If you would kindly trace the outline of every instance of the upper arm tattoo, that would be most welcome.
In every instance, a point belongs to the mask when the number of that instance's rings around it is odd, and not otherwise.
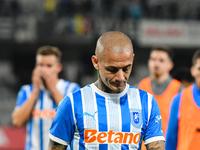
[[[165,150],[164,141],[163,140],[161,141],[157,141],[150,143],[146,145],[147,149],[148,150]]]
[[[67,148],[67,146],[63,145],[53,141],[50,139],[49,143],[49,147],[48,150],[66,150]]]

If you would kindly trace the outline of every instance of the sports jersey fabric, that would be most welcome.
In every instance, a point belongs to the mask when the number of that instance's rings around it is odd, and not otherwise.
[[[187,150],[192,149],[194,150],[199,149],[200,145],[199,140],[200,137],[198,137],[200,134],[200,118],[198,114],[200,113],[200,89],[197,88],[195,84],[192,85],[185,89],[175,97],[174,98],[171,105],[171,109],[169,123],[167,131],[166,140],[166,150],[178,150],[176,149]],[[199,141],[195,141],[196,138]]]
[[[59,105],[56,111],[56,115],[50,129],[49,137],[54,141],[61,144],[66,145],[71,145],[72,150],[99,149],[105,149],[103,150],[111,149],[116,150],[120,149],[140,150],[141,142],[143,138],[146,144],[160,140],[165,140],[162,130],[160,112],[156,101],[154,97],[150,94],[146,92],[133,87],[127,84],[125,89],[121,93],[113,94],[106,93],[98,89],[94,84],[90,84],[79,90],[66,96],[64,99]]]
[[[26,141],[25,150],[45,150],[48,148],[48,144],[49,140],[48,135],[50,126],[55,115],[55,111],[56,105],[54,100],[49,90],[48,90],[42,86],[41,85],[40,91],[40,95],[36,101],[32,114],[31,118],[27,121],[26,126]],[[57,82],[56,87],[63,97],[68,93],[73,92],[81,88],[78,84],[61,79],[59,79],[58,84]],[[26,100],[31,96],[32,88],[33,90],[33,84],[28,84],[30,85],[26,85],[22,86],[18,94],[17,101],[15,108],[16,109],[23,105]]]
[[[138,87],[138,88],[148,92],[155,96],[154,97],[157,101],[158,105],[160,109],[162,120],[162,128],[165,136],[166,132],[166,130],[168,122],[169,114],[169,110],[172,98],[179,92],[179,87],[180,89],[181,84],[178,80],[174,79],[172,79],[169,83],[167,87],[163,93],[159,95],[156,95],[153,91],[151,87],[151,80],[148,76],[148,78],[143,79],[140,83]]]

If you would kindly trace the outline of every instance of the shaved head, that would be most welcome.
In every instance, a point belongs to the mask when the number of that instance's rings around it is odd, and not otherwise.
[[[96,86],[101,90],[105,92],[112,93],[117,93],[121,92],[125,89],[127,81],[130,75],[132,68],[134,57],[133,48],[132,43],[128,36],[121,32],[115,31],[111,31],[104,34],[98,39],[95,52],[95,55],[92,56],[92,62],[95,69],[98,70],[98,79],[95,83]]]
[[[106,51],[112,52],[113,53],[117,53],[117,54],[130,52],[133,53],[133,48],[132,43],[129,37],[123,33],[122,32],[114,31],[109,31],[111,32],[107,32],[100,37],[97,42],[95,53],[98,58],[101,59],[103,55],[104,56]]]

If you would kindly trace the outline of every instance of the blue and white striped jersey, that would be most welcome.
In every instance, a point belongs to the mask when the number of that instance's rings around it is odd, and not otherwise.
[[[54,100],[49,90],[48,90],[41,86],[40,95],[36,101],[31,118],[27,121],[26,126],[26,142],[25,149],[28,150],[47,150],[49,141],[48,135],[50,126],[55,115],[55,111],[56,105]],[[61,94],[63,96],[64,96],[81,88],[78,84],[61,79],[59,79],[58,84],[57,82],[56,87]],[[18,94],[17,101],[15,108],[16,109],[20,107],[31,95],[32,90],[34,85],[31,84],[22,86]]]
[[[116,94],[112,94],[106,93],[100,90],[93,84],[84,87],[77,91],[66,96],[62,102],[59,105],[56,111],[56,115],[52,124],[49,135],[50,139],[64,145],[71,145],[72,150],[83,150],[87,149],[98,150],[117,150],[126,149],[139,150],[143,138],[145,144],[160,140],[165,140],[162,132],[160,112],[156,101],[154,97],[150,94],[146,92],[133,87],[127,84],[123,92]]]

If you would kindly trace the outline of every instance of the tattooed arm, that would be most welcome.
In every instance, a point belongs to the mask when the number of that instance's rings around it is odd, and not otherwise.
[[[67,148],[67,146],[63,145],[53,141],[50,139],[49,143],[49,147],[48,150],[66,150]]]
[[[164,141],[157,141],[150,143],[146,145],[147,150],[165,150]]]

